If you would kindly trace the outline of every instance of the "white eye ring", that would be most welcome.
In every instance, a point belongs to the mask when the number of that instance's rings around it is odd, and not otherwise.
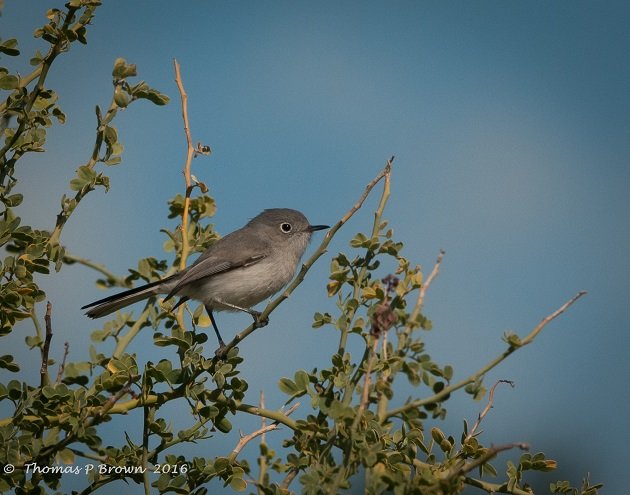
[[[291,224],[287,222],[284,222],[280,224],[280,230],[284,233],[290,233],[292,230],[292,226]]]

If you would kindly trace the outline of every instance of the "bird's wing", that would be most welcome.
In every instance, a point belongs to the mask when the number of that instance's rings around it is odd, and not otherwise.
[[[261,253],[266,252],[264,242],[256,246],[248,246],[243,242],[244,238],[242,231],[237,231],[219,240],[204,252],[181,276],[165,299],[169,299],[179,292],[184,286],[199,280],[239,268],[252,265],[264,259],[266,255]]]

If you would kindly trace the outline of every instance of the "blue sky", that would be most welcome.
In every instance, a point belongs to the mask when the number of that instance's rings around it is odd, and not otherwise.
[[[350,207],[389,156],[396,155],[391,199],[385,214],[410,259],[430,270],[440,248],[447,250],[442,271],[427,296],[425,311],[435,325],[426,342],[435,360],[454,365],[457,377],[467,376],[503,350],[502,334],[509,329],[523,335],[580,289],[590,293],[545,330],[533,345],[521,350],[488,376],[488,385],[500,378],[515,380],[516,389],[499,389],[493,410],[484,424],[487,443],[526,441],[560,462],[560,470],[543,481],[569,477],[575,483],[590,470],[592,480],[607,483],[606,493],[622,493],[630,415],[627,302],[630,285],[630,110],[629,7],[623,2],[201,2],[137,2],[108,1],[97,13],[86,46],[76,46],[57,63],[48,83],[58,92],[69,122],[49,132],[48,152],[23,160],[21,193],[38,200],[19,212],[26,222],[51,229],[59,203],[75,168],[90,156],[95,126],[94,105],[108,106],[111,91],[110,72],[116,56],[137,64],[141,79],[171,96],[171,104],[162,109],[141,101],[120,115],[115,124],[125,148],[122,165],[108,170],[112,191],[91,193],[67,226],[63,240],[72,252],[104,263],[120,274],[146,255],[164,258],[162,226],[168,225],[166,200],[183,190],[184,139],[172,60],[179,59],[188,96],[193,139],[212,146],[211,158],[194,160],[193,171],[217,200],[216,229],[223,234],[235,229],[266,207],[290,207],[302,210],[313,223],[334,223]],[[339,236],[296,294],[273,314],[271,325],[242,344],[242,375],[250,384],[249,402],[256,402],[259,390],[265,390],[268,407],[280,407],[282,400],[276,381],[300,368],[321,367],[338,343],[333,329],[310,329],[311,314],[335,308],[324,292],[329,260],[356,232],[369,230],[373,199]],[[71,358],[81,359],[95,325],[81,314],[80,306],[102,296],[87,268],[71,267],[42,281],[54,306],[58,353],[65,339],[72,343]],[[0,20],[1,38],[19,37],[25,56],[43,44],[27,37],[44,21],[44,2],[8,0]],[[446,428],[457,437],[463,418],[473,422],[482,405],[464,396],[453,399]],[[247,315],[218,315],[224,336],[249,324]],[[160,348],[145,349],[152,336],[141,335],[133,351],[154,361],[167,357]],[[234,438],[213,441],[209,455],[219,455],[233,448]],[[21,335],[3,343],[25,362]],[[25,72],[29,69],[5,58],[2,63]],[[235,425],[248,432],[257,426],[253,422]],[[278,444],[287,432],[275,432]]]

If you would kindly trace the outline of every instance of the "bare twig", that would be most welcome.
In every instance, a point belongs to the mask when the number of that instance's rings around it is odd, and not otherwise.
[[[367,368],[365,372],[365,377],[364,384],[361,396],[359,407],[356,414],[353,429],[360,420],[367,406],[369,397],[369,390],[371,382],[371,375],[373,366],[376,359],[376,351],[379,341],[378,337],[374,337],[373,343],[370,352],[370,357],[367,364]]]
[[[52,308],[52,303],[47,302],[45,318],[45,338],[44,345],[41,352],[42,360],[40,370],[40,381],[42,388],[49,383],[48,368],[49,353],[51,340],[53,335],[51,318]]]
[[[174,58],[175,80],[180,94],[182,106],[182,115],[187,145],[187,153],[183,173],[185,180],[185,185],[186,189],[184,205],[182,215],[182,222],[181,226],[182,232],[182,256],[180,260],[180,271],[186,267],[186,262],[189,246],[187,234],[188,214],[190,202],[190,196],[192,189],[191,171],[190,171],[192,159],[195,151],[190,131],[187,108],[187,103],[188,97],[182,82],[179,63]]]
[[[381,173],[384,182],[379,203],[374,213],[374,217],[371,235],[372,238],[377,237],[382,228],[382,215],[390,195],[391,187],[391,169],[394,158],[393,155],[387,162],[385,167]],[[363,281],[366,276],[370,259],[373,253],[368,250],[365,261],[354,281],[353,298],[359,300],[359,294],[362,289]],[[344,356],[348,336],[351,326],[349,325],[340,332],[338,349],[337,353]],[[354,318],[354,310],[346,314],[349,319]]]
[[[439,273],[441,263],[445,254],[445,250],[441,249],[431,273],[424,283],[421,286],[416,304],[409,318],[410,323],[411,322],[415,321],[423,306],[426,293],[434,279],[436,278]]]
[[[284,479],[281,484],[281,488],[285,490],[288,490],[288,488],[291,483],[295,478],[297,475],[299,471],[297,468],[291,468]]]
[[[60,364],[56,379],[56,384],[60,383],[63,377],[65,370],[66,361],[69,353],[69,343],[65,341],[64,346],[64,352],[61,364]]]
[[[179,265],[179,269],[182,270],[186,268],[187,259],[190,249],[188,235],[188,216],[190,204],[190,197],[192,190],[192,184],[190,168],[194,152],[194,148],[190,131],[187,108],[187,95],[182,82],[179,63],[174,58],[175,80],[181,97],[182,107],[182,115],[187,145],[187,153],[183,173],[185,180],[185,195],[182,213],[181,230],[181,252]],[[184,328],[183,319],[184,308],[180,307],[177,313],[177,320],[181,328]]]
[[[153,419],[155,409],[145,405],[143,407],[143,434],[142,449],[141,464],[143,468],[143,486],[145,495],[150,495],[150,480],[148,474],[149,470],[147,469],[148,461],[150,430],[150,424]],[[147,381],[147,377],[148,365],[145,365],[142,384],[141,393],[143,400],[146,396],[149,388]]]
[[[263,455],[261,449],[261,455],[259,457],[259,472],[257,484],[258,490],[259,493],[263,493],[260,487],[263,486],[267,472],[268,465],[267,464],[267,457]],[[265,400],[264,393],[261,389],[259,402],[260,408],[265,409]],[[261,448],[266,444],[266,432],[261,433]],[[266,418],[261,416],[261,428],[266,428]]]
[[[185,90],[181,76],[180,66],[176,59],[174,59],[175,79],[181,98],[183,122],[187,145],[187,151],[185,164],[183,169],[183,173],[185,180],[185,195],[182,213],[181,232],[182,240],[179,264],[179,270],[185,270],[190,250],[190,245],[188,235],[188,225],[189,219],[190,197],[195,185],[199,185],[203,192],[207,192],[207,187],[203,184],[194,182],[191,173],[191,163],[193,158],[198,154],[210,155],[210,147],[203,145],[200,142],[195,149],[190,130],[187,107],[188,96]],[[184,328],[183,318],[184,312],[184,308],[182,304],[177,313],[177,320],[181,328]]]
[[[259,401],[260,408],[264,409],[265,407],[265,400],[264,393],[261,389]],[[266,424],[266,419],[265,417],[261,417],[261,427],[265,428]],[[261,438],[261,442],[265,442],[265,434],[263,433]]]
[[[230,456],[232,458],[236,458],[241,451],[244,446],[252,440],[257,437],[268,432],[276,429],[279,427],[278,423],[272,423],[265,426],[247,435],[244,435],[241,433],[239,441],[235,448],[233,450]]]
[[[522,346],[529,344],[540,332],[546,325],[563,313],[581,297],[588,293],[585,291],[580,291],[568,301],[553,313],[542,319],[540,323],[522,340],[521,345]]]
[[[238,443],[231,453],[228,457],[231,461],[235,460],[245,445],[255,438],[268,432],[279,428],[279,422],[275,421],[268,425],[263,426],[257,430],[247,435],[241,435]],[[297,409],[300,405],[299,401],[289,408],[284,414],[288,416]]]
[[[497,386],[501,383],[506,383],[514,387],[514,382],[507,380],[498,380],[491,388],[489,392],[488,402],[482,412],[478,414],[478,418],[467,436],[464,441],[466,441],[475,436],[476,432],[480,425],[482,421],[489,412],[491,408],[493,408],[494,397],[494,393]]]
[[[398,415],[415,408],[421,407],[427,404],[438,402],[455,391],[462,388],[471,383],[474,383],[488,372],[499,364],[519,348],[531,343],[544,327],[565,311],[580,298],[586,294],[586,291],[580,291],[558,309],[543,319],[524,339],[520,340],[520,346],[510,345],[503,353],[487,364],[475,373],[459,382],[445,387],[439,392],[429,397],[408,402],[402,406],[391,410],[387,414],[388,418]]]

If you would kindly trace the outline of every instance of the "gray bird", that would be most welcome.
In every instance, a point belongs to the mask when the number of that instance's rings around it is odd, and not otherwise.
[[[250,314],[254,319],[256,325],[263,326],[268,322],[260,320],[260,313],[251,308],[281,290],[292,278],[310,240],[312,232],[328,228],[328,225],[311,225],[301,212],[290,209],[266,209],[243,227],[225,236],[211,246],[188,268],[169,277],[98,300],[81,308],[88,309],[86,315],[92,318],[99,318],[132,304],[158,294],[166,294],[165,301],[175,296],[181,297],[173,309],[190,299],[198,300],[203,303],[216,333],[221,349],[224,345],[212,311],[242,311]]]

